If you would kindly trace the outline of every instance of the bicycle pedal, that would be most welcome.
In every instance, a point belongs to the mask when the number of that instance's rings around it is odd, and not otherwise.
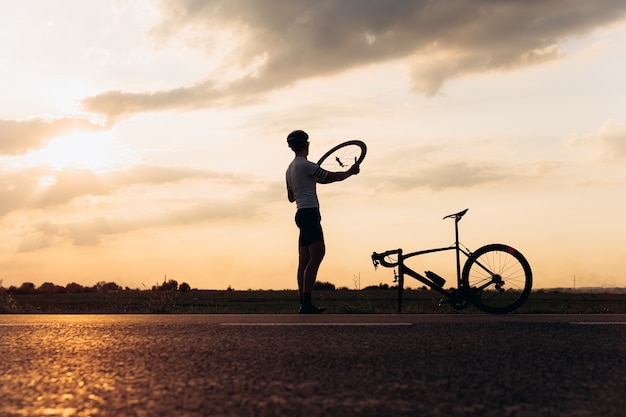
[[[437,285],[441,287],[445,284],[446,280],[432,271],[425,271],[425,275],[430,279]]]
[[[440,299],[438,306],[440,307],[444,305],[445,304],[451,304],[451,303],[450,299],[446,299],[442,298],[443,299]]]

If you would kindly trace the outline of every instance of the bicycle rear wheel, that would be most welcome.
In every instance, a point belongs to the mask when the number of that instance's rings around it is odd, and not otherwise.
[[[520,307],[527,299],[530,293],[532,285],[532,273],[529,263],[521,253],[510,246],[499,244],[491,244],[480,248],[469,257],[464,266],[462,274],[462,285],[471,290],[472,294],[470,301],[479,309],[487,313],[498,314],[508,313]]]
[[[342,143],[332,148],[321,157],[318,162],[319,166],[328,171],[335,172],[345,172],[356,162],[361,164],[366,154],[367,148],[364,142],[357,140],[351,140]]]

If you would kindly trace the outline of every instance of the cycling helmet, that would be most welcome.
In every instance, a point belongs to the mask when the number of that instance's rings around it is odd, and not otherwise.
[[[287,142],[289,147],[293,150],[297,152],[306,148],[307,142],[309,137],[307,133],[301,130],[293,130],[287,137]]]

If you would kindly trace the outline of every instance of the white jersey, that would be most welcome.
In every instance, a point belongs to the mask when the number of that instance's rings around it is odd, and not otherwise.
[[[293,193],[296,203],[297,209],[312,208],[319,208],[319,203],[316,192],[316,184],[319,180],[323,181],[326,177],[328,173],[318,165],[301,156],[297,156],[290,164],[286,173],[286,177],[287,189]]]

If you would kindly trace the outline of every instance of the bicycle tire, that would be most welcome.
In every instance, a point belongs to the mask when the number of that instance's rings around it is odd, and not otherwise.
[[[509,246],[501,244],[489,244],[478,249],[467,259],[462,272],[462,285],[471,290],[470,302],[482,311],[493,314],[504,314],[509,313],[520,307],[527,299],[530,294],[532,283],[532,271],[526,258],[517,250]]]
[[[355,162],[360,164],[365,157],[367,150],[366,144],[362,141],[358,140],[349,140],[333,147],[320,158],[317,163],[322,168],[331,172],[346,172]]]

